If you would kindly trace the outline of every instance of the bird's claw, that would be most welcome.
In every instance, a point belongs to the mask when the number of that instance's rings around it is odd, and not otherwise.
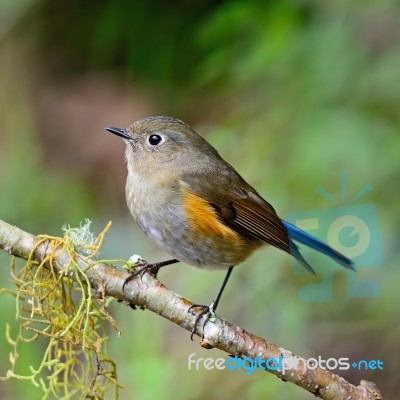
[[[131,267],[130,271],[134,271],[126,278],[122,286],[122,290],[124,293],[126,284],[128,283],[135,278],[140,275],[142,280],[144,278],[143,277],[146,272],[150,272],[152,275],[156,277],[160,267],[157,263],[153,264],[149,264],[146,260],[142,259],[140,259]]]
[[[209,321],[214,323],[216,319],[216,315],[214,311],[214,307],[215,305],[213,301],[210,306],[201,305],[197,304],[193,304],[187,311],[193,314],[195,314],[191,311],[197,308],[197,309],[201,309],[201,310],[196,319],[193,327],[191,331],[191,339],[193,342],[193,337],[196,331],[198,325],[203,316],[205,316],[205,319],[202,327],[203,331],[203,335],[204,333],[204,328],[205,324]]]

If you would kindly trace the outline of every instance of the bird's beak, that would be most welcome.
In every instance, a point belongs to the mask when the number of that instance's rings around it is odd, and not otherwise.
[[[126,129],[125,128],[107,127],[105,129],[110,132],[125,139],[131,140],[132,138],[128,133]]]

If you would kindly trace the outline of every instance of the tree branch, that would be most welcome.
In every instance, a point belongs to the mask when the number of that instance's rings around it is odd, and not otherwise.
[[[92,260],[87,260],[76,253],[75,260],[86,273],[91,286],[100,293],[128,302],[147,309],[190,331],[195,323],[196,316],[188,312],[191,302],[168,289],[155,277],[147,273],[142,277],[135,278],[126,285],[125,292],[122,291],[122,286],[128,274],[124,271],[103,263],[97,263]],[[294,357],[293,353],[252,334],[231,323],[217,317],[215,323],[207,322],[203,329],[200,322],[196,334],[202,338],[200,345],[206,348],[218,348],[231,355],[242,358],[246,358],[267,360],[282,357],[283,361]],[[322,368],[308,369],[301,364],[294,369],[288,371],[265,369],[280,379],[291,382],[320,398],[328,400],[342,400],[346,399],[363,400],[378,400],[382,397],[374,382],[361,381],[360,386],[354,386],[340,377]],[[40,262],[44,259],[49,251],[49,247],[45,241],[37,247],[39,239],[31,234],[0,220],[0,248],[9,254],[27,260],[34,249],[33,259]],[[65,251],[57,255],[56,266],[60,272],[66,269],[70,260],[70,255]]]

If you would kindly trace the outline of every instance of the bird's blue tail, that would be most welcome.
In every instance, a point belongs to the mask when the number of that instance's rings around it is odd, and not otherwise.
[[[346,268],[355,271],[354,264],[351,260],[329,246],[325,243],[309,234],[292,224],[286,221],[282,220],[283,225],[284,225],[288,232],[289,238],[291,242],[291,254],[303,264],[306,268],[312,272],[314,272],[312,268],[301,255],[296,245],[291,241],[296,241],[320,252],[330,257],[337,262]]]

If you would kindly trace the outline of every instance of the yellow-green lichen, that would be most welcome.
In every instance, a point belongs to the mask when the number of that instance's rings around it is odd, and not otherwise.
[[[97,255],[105,235],[111,224],[109,223],[96,239],[89,231],[90,220],[78,228],[67,227],[63,238],[44,235],[38,236],[38,242],[23,268],[17,272],[14,259],[11,264],[12,280],[16,286],[16,291],[3,290],[0,294],[11,293],[16,297],[16,316],[18,323],[18,332],[12,336],[9,324],[6,333],[9,344],[12,348],[9,359],[11,366],[2,380],[13,379],[28,380],[43,390],[43,398],[89,398],[93,399],[118,398],[119,387],[115,362],[108,357],[106,348],[108,324],[118,331],[113,320],[106,310],[110,299],[93,295],[86,273],[75,260],[77,248],[81,258],[88,260]],[[30,373],[19,372],[18,355],[21,344],[34,346],[40,340],[46,340],[46,347],[39,365],[29,367]],[[45,243],[48,249],[46,257],[39,263],[33,259],[36,248]],[[57,256],[66,252],[70,257],[65,269],[59,270],[55,262]]]

